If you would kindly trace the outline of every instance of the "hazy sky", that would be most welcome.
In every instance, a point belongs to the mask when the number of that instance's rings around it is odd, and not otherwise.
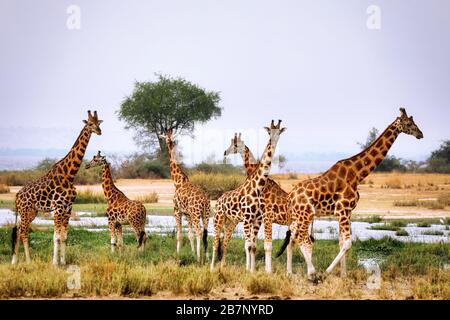
[[[404,134],[398,138],[390,153],[404,158],[423,159],[445,139],[450,139],[450,1],[312,1],[109,1],[34,1],[0,0],[0,99],[1,103],[0,148],[55,149],[68,150],[81,129],[88,108],[96,109],[103,120],[103,136],[90,139],[89,151],[129,152],[136,149],[131,132],[125,130],[115,113],[124,97],[132,92],[134,81],[155,80],[154,72],[183,77],[207,89],[221,92],[223,116],[198,129],[195,141],[184,137],[180,144],[187,162],[198,162],[212,154],[220,160],[234,130],[240,130],[255,153],[260,154],[268,137],[261,129],[273,119],[282,119],[288,129],[280,139],[277,153],[287,155],[292,164],[301,161],[307,154],[336,154],[351,155],[359,152],[356,141],[364,141],[370,128],[374,126],[382,131],[399,113],[398,108],[404,105],[422,130],[425,138],[420,141]],[[365,11],[371,5],[378,6],[381,14],[380,29],[368,29],[367,20],[372,16]],[[80,8],[80,29],[68,29],[67,24],[69,4]]]

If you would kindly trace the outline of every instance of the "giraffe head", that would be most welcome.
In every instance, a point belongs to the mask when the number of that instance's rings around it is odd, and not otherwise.
[[[225,156],[227,156],[231,154],[235,154],[239,153],[242,154],[245,150],[245,146],[244,142],[241,138],[241,133],[235,133],[234,139],[233,137],[231,140],[231,145],[225,150],[224,155]]]
[[[168,128],[170,129],[165,129],[163,134],[159,134],[159,138],[160,137],[164,139],[165,139],[166,144],[168,145],[174,141],[174,137],[176,136],[176,133],[174,133],[172,128]]]
[[[276,125],[274,124],[274,120],[272,120],[271,123],[270,127],[265,127],[265,128],[268,133],[270,137],[270,140],[272,144],[277,144],[280,134],[283,132],[288,128],[281,128],[281,120],[278,120],[278,124]]]
[[[98,152],[89,163],[86,164],[85,168],[88,169],[98,166],[103,166],[101,165],[107,164],[106,157],[101,155],[101,153],[99,150]]]
[[[416,124],[415,123],[412,116],[408,117],[405,108],[400,108],[401,115],[397,118],[395,124],[399,131],[409,135],[411,135],[419,139],[423,138],[423,134]]]
[[[97,135],[101,135],[102,131],[101,133],[100,125],[103,121],[104,120],[99,120],[97,115],[97,111],[94,111],[94,115],[92,115],[90,110],[88,110],[88,119],[82,121],[84,122],[86,127],[90,130],[91,133],[96,133]]]

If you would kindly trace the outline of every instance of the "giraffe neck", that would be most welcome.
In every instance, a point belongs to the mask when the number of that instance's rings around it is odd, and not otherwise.
[[[68,179],[69,179],[72,183],[82,163],[83,158],[85,154],[88,143],[91,136],[91,132],[86,125],[80,133],[74,144],[68,154],[61,160],[54,165],[52,172],[55,173],[62,174]]]
[[[270,170],[272,162],[272,158],[276,147],[277,141],[271,138],[268,143],[265,149],[257,168],[251,177],[252,180],[256,182],[257,189],[261,191],[264,189]]]
[[[104,193],[105,197],[108,201],[109,202],[114,196],[118,190],[113,181],[113,180],[109,163],[105,162],[102,166],[102,186]]]
[[[353,165],[356,169],[356,175],[358,182],[362,181],[366,177],[379,165],[386,155],[398,136],[400,132],[396,125],[396,120],[385,129],[385,130],[376,140],[360,153],[351,158]]]
[[[188,181],[188,177],[186,175],[183,171],[181,167],[178,163],[176,159],[176,151],[174,143],[171,139],[167,144],[168,149],[169,153],[170,163],[170,172],[172,180],[174,181],[175,187],[178,187],[187,181]]]
[[[258,165],[258,164],[254,156],[250,150],[246,145],[244,149],[244,150],[240,152],[244,162],[244,166],[246,170],[248,176],[250,176],[255,170]]]

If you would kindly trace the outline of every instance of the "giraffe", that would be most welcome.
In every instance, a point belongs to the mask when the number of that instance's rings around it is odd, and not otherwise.
[[[147,236],[145,232],[146,216],[146,210],[142,202],[133,200],[126,197],[124,193],[117,188],[114,183],[111,172],[110,165],[107,161],[105,156],[102,156],[100,151],[99,151],[87,165],[86,163],[86,170],[99,165],[102,169],[102,186],[108,205],[106,212],[111,238],[111,251],[114,252],[117,244],[121,250],[123,247],[122,224],[126,224],[129,223],[134,230],[139,250],[143,252]]]
[[[200,261],[200,243],[202,237],[204,253],[207,257],[207,242],[208,228],[210,209],[210,203],[207,194],[202,190],[190,182],[177,160],[173,129],[165,129],[165,133],[160,137],[164,138],[168,149],[170,161],[170,173],[175,187],[175,191],[173,199],[174,205],[174,212],[177,228],[177,254],[179,254],[182,240],[182,214],[186,216],[188,223],[188,235],[193,253],[196,253],[197,261]],[[194,236],[191,229],[194,228],[197,242],[195,251]],[[203,223],[203,236],[201,229],[201,219]]]
[[[355,156],[339,161],[323,174],[315,178],[302,181],[297,184],[288,195],[288,203],[292,216],[292,222],[290,226],[290,234],[286,238],[279,255],[280,255],[287,246],[287,273],[292,274],[292,252],[295,245],[300,244],[300,250],[304,257],[307,267],[307,275],[310,280],[317,281],[314,267],[312,263],[312,244],[307,234],[308,226],[315,216],[336,214],[339,225],[339,241],[340,251],[326,270],[327,275],[331,273],[335,266],[340,262],[342,277],[346,274],[345,256],[352,244],[350,236],[350,222],[351,212],[356,206],[359,199],[358,184],[371,173],[384,158],[400,133],[405,133],[419,139],[423,138],[423,134],[415,123],[412,116],[408,117],[405,108],[400,108],[401,113],[372,144]]]
[[[263,221],[264,229],[265,266],[266,273],[272,273],[271,259],[272,255],[272,224],[275,223],[281,225],[285,225],[289,226],[291,222],[291,218],[290,213],[287,209],[287,199],[288,193],[281,188],[279,184],[272,179],[268,177],[265,187],[263,191],[264,203]],[[236,134],[231,140],[231,144],[228,149],[224,152],[224,156],[226,156],[239,153],[242,157],[247,176],[251,176],[259,164],[255,159],[252,153],[241,138],[241,134]]]
[[[54,239],[53,264],[58,266],[58,254],[60,259],[59,263],[65,266],[65,251],[68,228],[68,224],[71,214],[72,204],[76,196],[76,190],[74,184],[74,179],[79,169],[92,133],[101,135],[100,125],[103,121],[98,119],[96,110],[93,115],[88,110],[88,119],[83,121],[85,124],[74,144],[68,154],[58,162],[54,164],[47,174],[40,178],[30,182],[20,189],[16,196],[16,225],[13,229],[12,239],[13,245],[13,251],[12,264],[17,264],[18,258],[20,240],[23,242],[26,260],[26,262],[30,262],[29,243],[28,237],[29,231],[29,226],[36,216],[38,211],[47,212],[54,211]],[[20,214],[20,223],[17,227],[17,218]]]
[[[225,193],[217,200],[214,221],[215,238],[214,242],[212,260],[210,270],[214,271],[215,258],[218,253],[221,259],[221,265],[224,266],[227,248],[228,243],[237,224],[242,221],[244,222],[246,265],[246,269],[251,272],[255,272],[256,239],[262,220],[264,209],[264,202],[263,191],[266,184],[271,166],[272,158],[278,142],[280,134],[286,130],[286,128],[281,128],[281,120],[278,120],[278,124],[274,126],[274,121],[272,120],[270,127],[265,127],[270,137],[266,147],[259,163],[252,174],[246,178],[243,184],[236,189]],[[223,245],[220,244],[220,234],[223,226],[224,228],[224,234]],[[265,246],[265,250],[269,249]],[[222,250],[222,258],[220,256]]]

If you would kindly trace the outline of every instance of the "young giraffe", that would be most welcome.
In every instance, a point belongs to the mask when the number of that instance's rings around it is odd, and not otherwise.
[[[384,158],[397,137],[401,132],[414,136],[418,139],[423,138],[423,134],[414,122],[412,117],[408,117],[404,108],[400,108],[401,113],[371,145],[358,154],[350,158],[339,161],[323,174],[315,178],[299,182],[288,195],[288,202],[292,215],[292,223],[290,227],[290,237],[287,237],[280,253],[287,247],[287,272],[292,274],[292,250],[295,245],[300,244],[300,249],[307,265],[307,272],[309,279],[316,280],[315,269],[312,263],[312,244],[308,235],[308,227],[314,216],[335,214],[339,223],[339,241],[340,251],[326,271],[329,275],[337,263],[341,262],[341,274],[346,275],[345,254],[351,248],[350,223],[351,212],[356,206],[359,199],[358,184],[374,170]]]
[[[128,199],[123,192],[118,189],[115,185],[111,173],[110,164],[107,162],[106,157],[101,155],[99,150],[98,154],[94,156],[92,160],[86,165],[86,170],[99,165],[102,169],[102,187],[108,203],[108,206],[106,210],[111,237],[111,252],[115,251],[116,243],[121,250],[123,247],[122,224],[126,224],[129,223],[134,230],[139,250],[143,251],[147,237],[145,232],[146,216],[146,210],[142,202]]]
[[[210,269],[213,270],[216,256],[219,251],[221,230],[224,225],[224,235],[223,244],[221,247],[222,254],[221,261],[221,266],[225,265],[226,252],[228,243],[236,226],[239,222],[244,221],[245,244],[246,260],[246,269],[252,272],[256,271],[255,270],[256,238],[263,218],[264,206],[263,190],[265,188],[271,166],[272,158],[281,133],[287,129],[281,127],[281,119],[276,126],[272,120],[270,128],[264,127],[268,132],[270,137],[260,162],[251,175],[247,177],[244,183],[236,189],[225,193],[217,200],[214,221],[215,238],[214,242],[212,260]],[[265,244],[265,251],[269,249]]]
[[[263,192],[265,208],[263,214],[264,236],[265,260],[265,267],[267,274],[272,272],[271,260],[272,254],[272,224],[275,223],[281,225],[285,225],[289,226],[291,222],[291,218],[290,213],[287,209],[287,199],[288,193],[283,190],[280,185],[270,178],[268,178]],[[244,165],[248,178],[255,170],[259,164],[255,159],[252,153],[241,138],[241,134],[236,133],[233,139],[231,139],[231,146],[224,152],[224,156],[238,153],[243,157]]]
[[[85,124],[69,153],[61,160],[54,165],[47,174],[40,178],[26,184],[16,195],[16,225],[17,223],[17,216],[20,215],[20,222],[19,227],[15,226],[12,233],[13,251],[12,264],[16,264],[18,259],[20,240],[22,240],[24,246],[26,261],[30,263],[29,245],[28,236],[29,230],[29,226],[36,216],[38,211],[47,212],[54,211],[54,241],[53,264],[58,265],[58,254],[60,254],[60,264],[65,265],[65,250],[68,228],[68,224],[71,214],[72,204],[76,196],[76,190],[73,181],[79,169],[92,133],[101,134],[100,125],[103,121],[98,119],[96,110],[93,116],[88,110],[88,120],[82,120]]]
[[[176,219],[177,229],[177,253],[179,253],[182,240],[182,215],[185,214],[188,221],[188,235],[191,245],[192,251],[196,253],[197,261],[200,261],[200,247],[201,237],[203,240],[204,254],[207,255],[207,239],[210,208],[210,203],[207,194],[202,190],[190,182],[188,177],[183,171],[177,160],[177,156],[173,139],[173,130],[168,128],[163,136],[165,138],[169,153],[170,161],[170,173],[175,186],[175,191],[173,200],[174,204],[174,214]],[[194,238],[192,232],[192,227],[194,227],[197,243],[196,252],[194,248]],[[203,238],[201,228],[201,219],[203,223]]]

